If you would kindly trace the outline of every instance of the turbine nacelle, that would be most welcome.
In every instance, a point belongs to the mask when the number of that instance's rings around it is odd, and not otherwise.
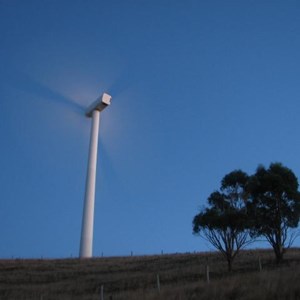
[[[92,114],[94,110],[97,110],[101,112],[104,109],[108,106],[110,105],[111,99],[112,97],[109,95],[105,93],[103,93],[97,100],[90,105],[86,111],[86,116],[88,117],[92,117]]]

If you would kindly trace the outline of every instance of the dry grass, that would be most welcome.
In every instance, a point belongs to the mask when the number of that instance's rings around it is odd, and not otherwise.
[[[147,300],[168,299],[180,300],[195,299],[207,300],[262,299],[268,300],[285,299],[300,299],[300,249],[292,249],[287,253],[285,263],[279,267],[273,263],[273,252],[269,250],[253,250],[243,251],[234,263],[234,270],[231,274],[227,272],[227,266],[218,253],[181,254],[138,257],[98,258],[87,260],[70,259],[58,260],[0,260],[0,299],[58,300],[79,299],[100,299],[100,286],[104,286],[105,300],[143,299]],[[205,267],[208,262],[210,269],[210,283],[206,283]],[[159,294],[156,285],[156,277],[158,273],[160,277],[161,289]],[[262,257],[263,271],[259,273],[258,257]]]

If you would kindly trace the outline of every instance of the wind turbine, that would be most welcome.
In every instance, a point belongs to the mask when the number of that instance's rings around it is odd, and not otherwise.
[[[97,150],[98,146],[99,125],[100,121],[100,112],[106,108],[110,104],[111,96],[105,93],[94,102],[90,105],[86,111],[86,116],[92,118],[92,123],[90,139],[89,152],[87,173],[86,182],[84,205],[82,222],[82,226],[80,246],[80,258],[88,258],[92,257],[93,234],[94,218],[95,189],[96,181]]]

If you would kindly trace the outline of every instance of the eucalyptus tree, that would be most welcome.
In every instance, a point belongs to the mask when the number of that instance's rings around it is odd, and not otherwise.
[[[240,170],[235,170],[224,177],[221,182],[220,190],[212,193],[208,199],[208,206],[198,213],[193,220],[193,233],[200,236],[205,239],[215,248],[222,253],[227,262],[229,271],[232,271],[232,264],[234,259],[242,248],[249,244],[252,240],[249,234],[249,221],[247,209],[247,204],[244,199],[245,189],[249,176],[244,172]]]
[[[280,163],[272,163],[267,170],[263,165],[258,167],[255,174],[250,177],[246,186],[246,190],[248,197],[248,213],[251,217],[251,235],[253,238],[261,236],[266,238],[266,239],[272,247],[274,251],[277,263],[282,261],[285,250],[291,246],[298,234],[297,227],[299,222],[300,212],[300,194],[298,190],[298,179],[291,169],[284,166]]]

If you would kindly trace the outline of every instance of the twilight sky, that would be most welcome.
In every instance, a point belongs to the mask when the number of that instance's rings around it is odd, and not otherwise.
[[[239,168],[252,175],[259,163],[268,166],[270,162],[280,162],[289,167],[300,177],[300,140],[298,132],[300,127],[300,2],[296,0],[238,0],[234,1],[212,0],[80,0],[0,0],[0,143],[0,257],[73,257],[78,255],[89,139],[90,121],[84,115],[84,109],[102,93],[107,92],[112,95],[112,105],[101,114],[94,235],[94,255],[152,254],[166,252],[206,251],[212,249],[206,242],[192,235],[192,220],[211,192],[218,188],[223,175]]]

